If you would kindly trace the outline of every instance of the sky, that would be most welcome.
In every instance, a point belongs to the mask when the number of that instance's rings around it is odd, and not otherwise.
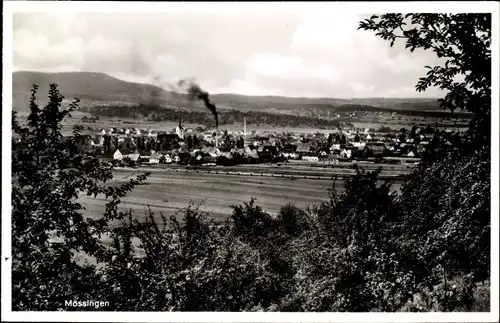
[[[168,83],[185,78],[195,78],[203,88],[211,93],[232,93],[248,95],[273,95],[297,97],[331,97],[342,98],[383,97],[438,97],[442,94],[435,88],[422,93],[415,92],[415,85],[420,77],[425,75],[425,65],[435,65],[438,61],[434,53],[426,51],[411,52],[404,49],[404,43],[398,43],[393,47],[370,31],[357,30],[359,21],[366,16],[348,11],[335,11],[313,6],[309,9],[298,12],[268,13],[249,12],[119,13],[108,12],[96,13],[13,13],[13,69],[50,72],[79,71],[103,72],[127,81],[150,83],[166,88]]]

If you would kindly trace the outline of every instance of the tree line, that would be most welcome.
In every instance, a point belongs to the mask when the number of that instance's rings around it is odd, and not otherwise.
[[[177,122],[181,119],[194,124],[201,124],[210,127],[216,126],[213,119],[207,112],[201,111],[193,111],[169,108],[164,107],[157,105],[142,104],[135,106],[95,106],[83,108],[84,111],[91,113],[96,116],[107,117],[137,118],[140,117],[152,121],[173,121]],[[255,111],[247,111],[247,125],[263,125],[283,127],[313,127],[322,129],[337,128],[341,123],[337,120],[329,120],[302,116],[277,114]],[[244,112],[236,110],[223,110],[219,112],[219,124],[243,124]]]

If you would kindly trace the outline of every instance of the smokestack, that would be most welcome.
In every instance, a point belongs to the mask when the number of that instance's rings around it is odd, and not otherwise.
[[[246,123],[246,112],[244,115],[244,134],[246,137],[247,132]]]

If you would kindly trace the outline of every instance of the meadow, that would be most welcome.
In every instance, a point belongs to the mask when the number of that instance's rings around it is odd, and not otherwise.
[[[142,217],[149,206],[157,217],[161,211],[166,216],[174,215],[183,216],[181,210],[191,205],[199,205],[201,211],[207,212],[216,220],[221,221],[226,219],[232,212],[231,205],[239,205],[250,201],[251,197],[256,198],[256,204],[260,206],[270,214],[276,215],[282,206],[290,203],[302,208],[319,204],[328,199],[328,190],[332,187],[333,181],[327,180],[295,178],[295,179],[276,177],[244,176],[209,173],[203,172],[177,172],[172,169],[148,169],[152,174],[144,184],[138,186],[122,200],[121,210],[125,211],[131,209],[135,217]],[[106,200],[103,196],[92,197],[82,196],[79,201],[86,209],[85,214],[93,218],[99,218],[103,214]],[[144,171],[140,169],[115,169],[113,184],[122,184]],[[336,183],[336,189],[342,191],[345,185],[339,179]],[[392,189],[397,190],[401,184],[396,182]]]

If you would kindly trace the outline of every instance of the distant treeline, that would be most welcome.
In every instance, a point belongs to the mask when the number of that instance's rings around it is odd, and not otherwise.
[[[398,110],[391,108],[378,107],[363,105],[359,105],[347,104],[336,108],[336,112],[375,112],[396,113],[399,115],[417,117],[449,118],[459,118],[472,119],[473,114],[464,112],[453,112],[448,111],[424,110]]]
[[[182,118],[185,122],[204,125],[209,127],[216,125],[210,112],[198,111],[181,110],[152,105],[146,105],[142,104],[137,106],[95,106],[82,109],[87,112],[91,113],[95,116],[106,117],[139,118],[145,118],[154,121],[178,121]],[[249,111],[247,114],[247,124],[256,125],[264,125],[288,127],[313,127],[321,129],[326,128],[334,128],[340,125],[339,120],[328,120],[310,117],[269,113],[257,111]],[[219,124],[228,124],[243,123],[245,113],[240,111],[234,110],[229,111],[228,110],[219,111]]]

